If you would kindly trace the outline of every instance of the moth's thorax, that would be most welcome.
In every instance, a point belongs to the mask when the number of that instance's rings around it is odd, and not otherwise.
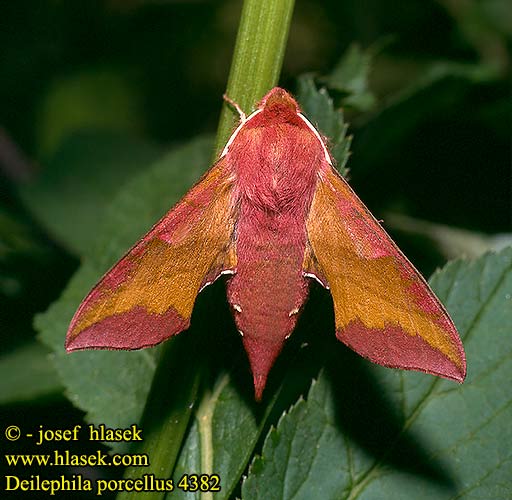
[[[279,118],[274,116],[274,121],[269,124],[264,111],[253,118],[240,131],[230,147],[227,159],[236,176],[239,194],[248,199],[257,207],[279,212],[309,205],[316,183],[317,175],[324,157],[324,151],[320,142],[297,114],[291,114],[289,109]]]

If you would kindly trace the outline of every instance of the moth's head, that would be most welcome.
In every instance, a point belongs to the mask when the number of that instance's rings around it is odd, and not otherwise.
[[[259,103],[258,108],[268,112],[277,112],[290,111],[296,114],[301,111],[299,106],[293,97],[283,89],[278,87],[275,87],[266,94]]]

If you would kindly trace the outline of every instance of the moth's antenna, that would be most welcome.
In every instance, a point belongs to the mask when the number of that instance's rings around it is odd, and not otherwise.
[[[225,102],[235,109],[238,113],[240,117],[240,119],[243,123],[246,119],[246,115],[238,104],[233,100],[226,95],[228,94],[223,94],[223,98]]]

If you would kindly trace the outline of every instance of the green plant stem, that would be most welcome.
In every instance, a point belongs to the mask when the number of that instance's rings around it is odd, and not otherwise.
[[[197,370],[197,365],[194,361],[197,357],[196,347],[197,341],[188,337],[182,337],[173,340],[164,345],[152,386],[146,405],[140,426],[142,430],[143,441],[137,443],[130,449],[130,453],[141,454],[146,454],[149,459],[150,465],[146,467],[128,467],[124,475],[125,479],[138,479],[147,474],[154,474],[155,478],[164,479],[170,478],[181,447],[197,395],[199,383],[199,374]],[[117,500],[132,500],[140,498],[141,492],[133,491],[124,491],[117,496]],[[155,500],[165,497],[166,491],[154,491],[143,494],[144,498]]]
[[[231,99],[238,103],[244,112],[250,112],[255,103],[267,92],[278,83],[286,46],[295,0],[245,0],[243,6],[239,28],[226,93]],[[238,118],[231,108],[224,103],[221,114],[217,135],[215,154],[218,155],[229,137]]]

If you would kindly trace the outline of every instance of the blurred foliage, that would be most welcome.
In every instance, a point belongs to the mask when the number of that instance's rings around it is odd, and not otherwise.
[[[126,426],[141,415],[159,350],[134,353],[83,353],[68,358],[62,350],[66,324],[88,287],[206,170],[213,145],[209,139],[193,137],[215,130],[226,84],[241,7],[240,1],[97,0],[82,2],[22,0],[0,3],[0,327],[2,343],[0,356],[2,423],[57,427],[80,421],[82,414],[63,397],[63,391],[93,421]],[[426,275],[460,252],[475,255],[510,240],[512,211],[510,157],[512,14],[509,0],[412,0],[405,2],[378,0],[297,0],[280,84],[298,94],[306,113],[328,138],[341,170],[378,219],[386,214],[401,248]],[[191,331],[218,361],[205,384],[210,392],[191,424],[175,470],[185,472],[200,467],[201,421],[198,415],[210,415],[212,437],[220,448],[214,463],[226,475],[226,492],[257,499],[258,481],[282,482],[299,489],[293,468],[270,470],[268,464],[283,454],[314,446],[293,430],[295,426],[324,426],[331,448],[345,439],[333,422],[340,419],[330,394],[336,376],[323,374],[310,390],[311,377],[318,374],[325,351],[313,344],[312,355],[305,346],[320,329],[322,342],[328,342],[331,311],[325,293],[315,289],[300,326],[271,376],[266,409],[254,405],[245,357],[225,304],[222,286],[217,284],[199,297]],[[496,388],[510,363],[508,349],[481,351],[491,344],[501,345],[505,305],[496,298],[488,315],[463,331],[495,332],[484,342],[471,333],[469,368],[486,379],[479,392]],[[421,392],[424,383],[415,375],[402,375],[366,366],[339,347],[331,347],[369,384],[359,389],[368,421],[379,410],[381,386],[391,395],[405,379]],[[485,268],[494,269],[510,310],[510,276],[499,266],[510,256],[506,252],[468,264],[452,264],[436,282],[441,294],[454,274],[468,291],[492,278]],[[397,478],[410,469],[397,462],[401,445],[383,459],[375,447],[385,447],[397,437],[391,430],[376,445],[366,442],[355,422],[344,420],[350,442],[347,449],[361,454],[358,472],[367,459],[377,457],[396,472],[385,480],[377,479],[372,486],[396,492]],[[451,462],[441,475],[439,462],[428,462],[420,445],[420,476],[435,497],[452,491],[452,473],[466,478],[467,470]],[[450,296],[462,324],[481,304],[457,289]],[[443,395],[436,391],[419,419],[419,435],[429,434],[435,418],[428,416]],[[450,394],[450,404],[461,398],[476,409],[480,400],[470,385]],[[36,320],[44,343],[53,350],[51,364],[46,349],[35,343],[34,317],[54,304]],[[326,494],[349,491],[345,476],[332,479]],[[492,437],[480,437],[487,453],[499,458],[502,450]],[[473,498],[505,498],[502,492],[488,487]],[[498,419],[491,426],[496,436],[507,436]],[[328,462],[330,466],[348,467],[345,456]],[[317,494],[314,483],[304,485],[304,496]],[[471,300],[470,312],[460,312],[458,305]],[[398,425],[394,415],[376,422]],[[353,392],[358,381],[345,372]],[[498,368],[485,372],[481,359]],[[493,401],[505,404],[502,394],[493,394]],[[80,259],[83,265],[66,287]],[[411,492],[418,485],[411,480],[404,491]],[[229,458],[233,449],[240,458],[236,464]],[[243,439],[234,432],[244,422]],[[301,394],[308,397],[288,410]],[[85,443],[79,442],[76,451],[84,454]],[[239,476],[251,471],[242,487]],[[441,454],[437,442],[428,451]],[[254,460],[254,449],[262,453],[262,458]],[[451,413],[458,423],[468,421]],[[448,409],[438,417],[448,419]]]
[[[118,189],[133,175],[138,173],[141,165],[148,164],[158,157],[160,151],[158,147],[144,140],[119,132],[99,132],[88,129],[82,129],[62,140],[59,149],[44,163],[44,171],[30,182],[19,185],[19,196],[35,217],[45,227],[49,234],[65,248],[77,256],[86,256],[89,248],[95,239],[105,211]],[[67,210],[63,211],[62,206],[66,206]],[[68,217],[71,211],[74,217]]]
[[[122,70],[88,68],[83,74],[79,72],[68,77],[59,78],[47,91],[42,97],[37,117],[38,127],[36,141],[36,150],[41,157],[49,157],[66,137],[67,133],[71,130],[79,128],[84,128],[107,131],[124,132],[135,134],[142,132],[143,118],[141,114],[139,88],[129,82],[128,77],[124,75]]]

